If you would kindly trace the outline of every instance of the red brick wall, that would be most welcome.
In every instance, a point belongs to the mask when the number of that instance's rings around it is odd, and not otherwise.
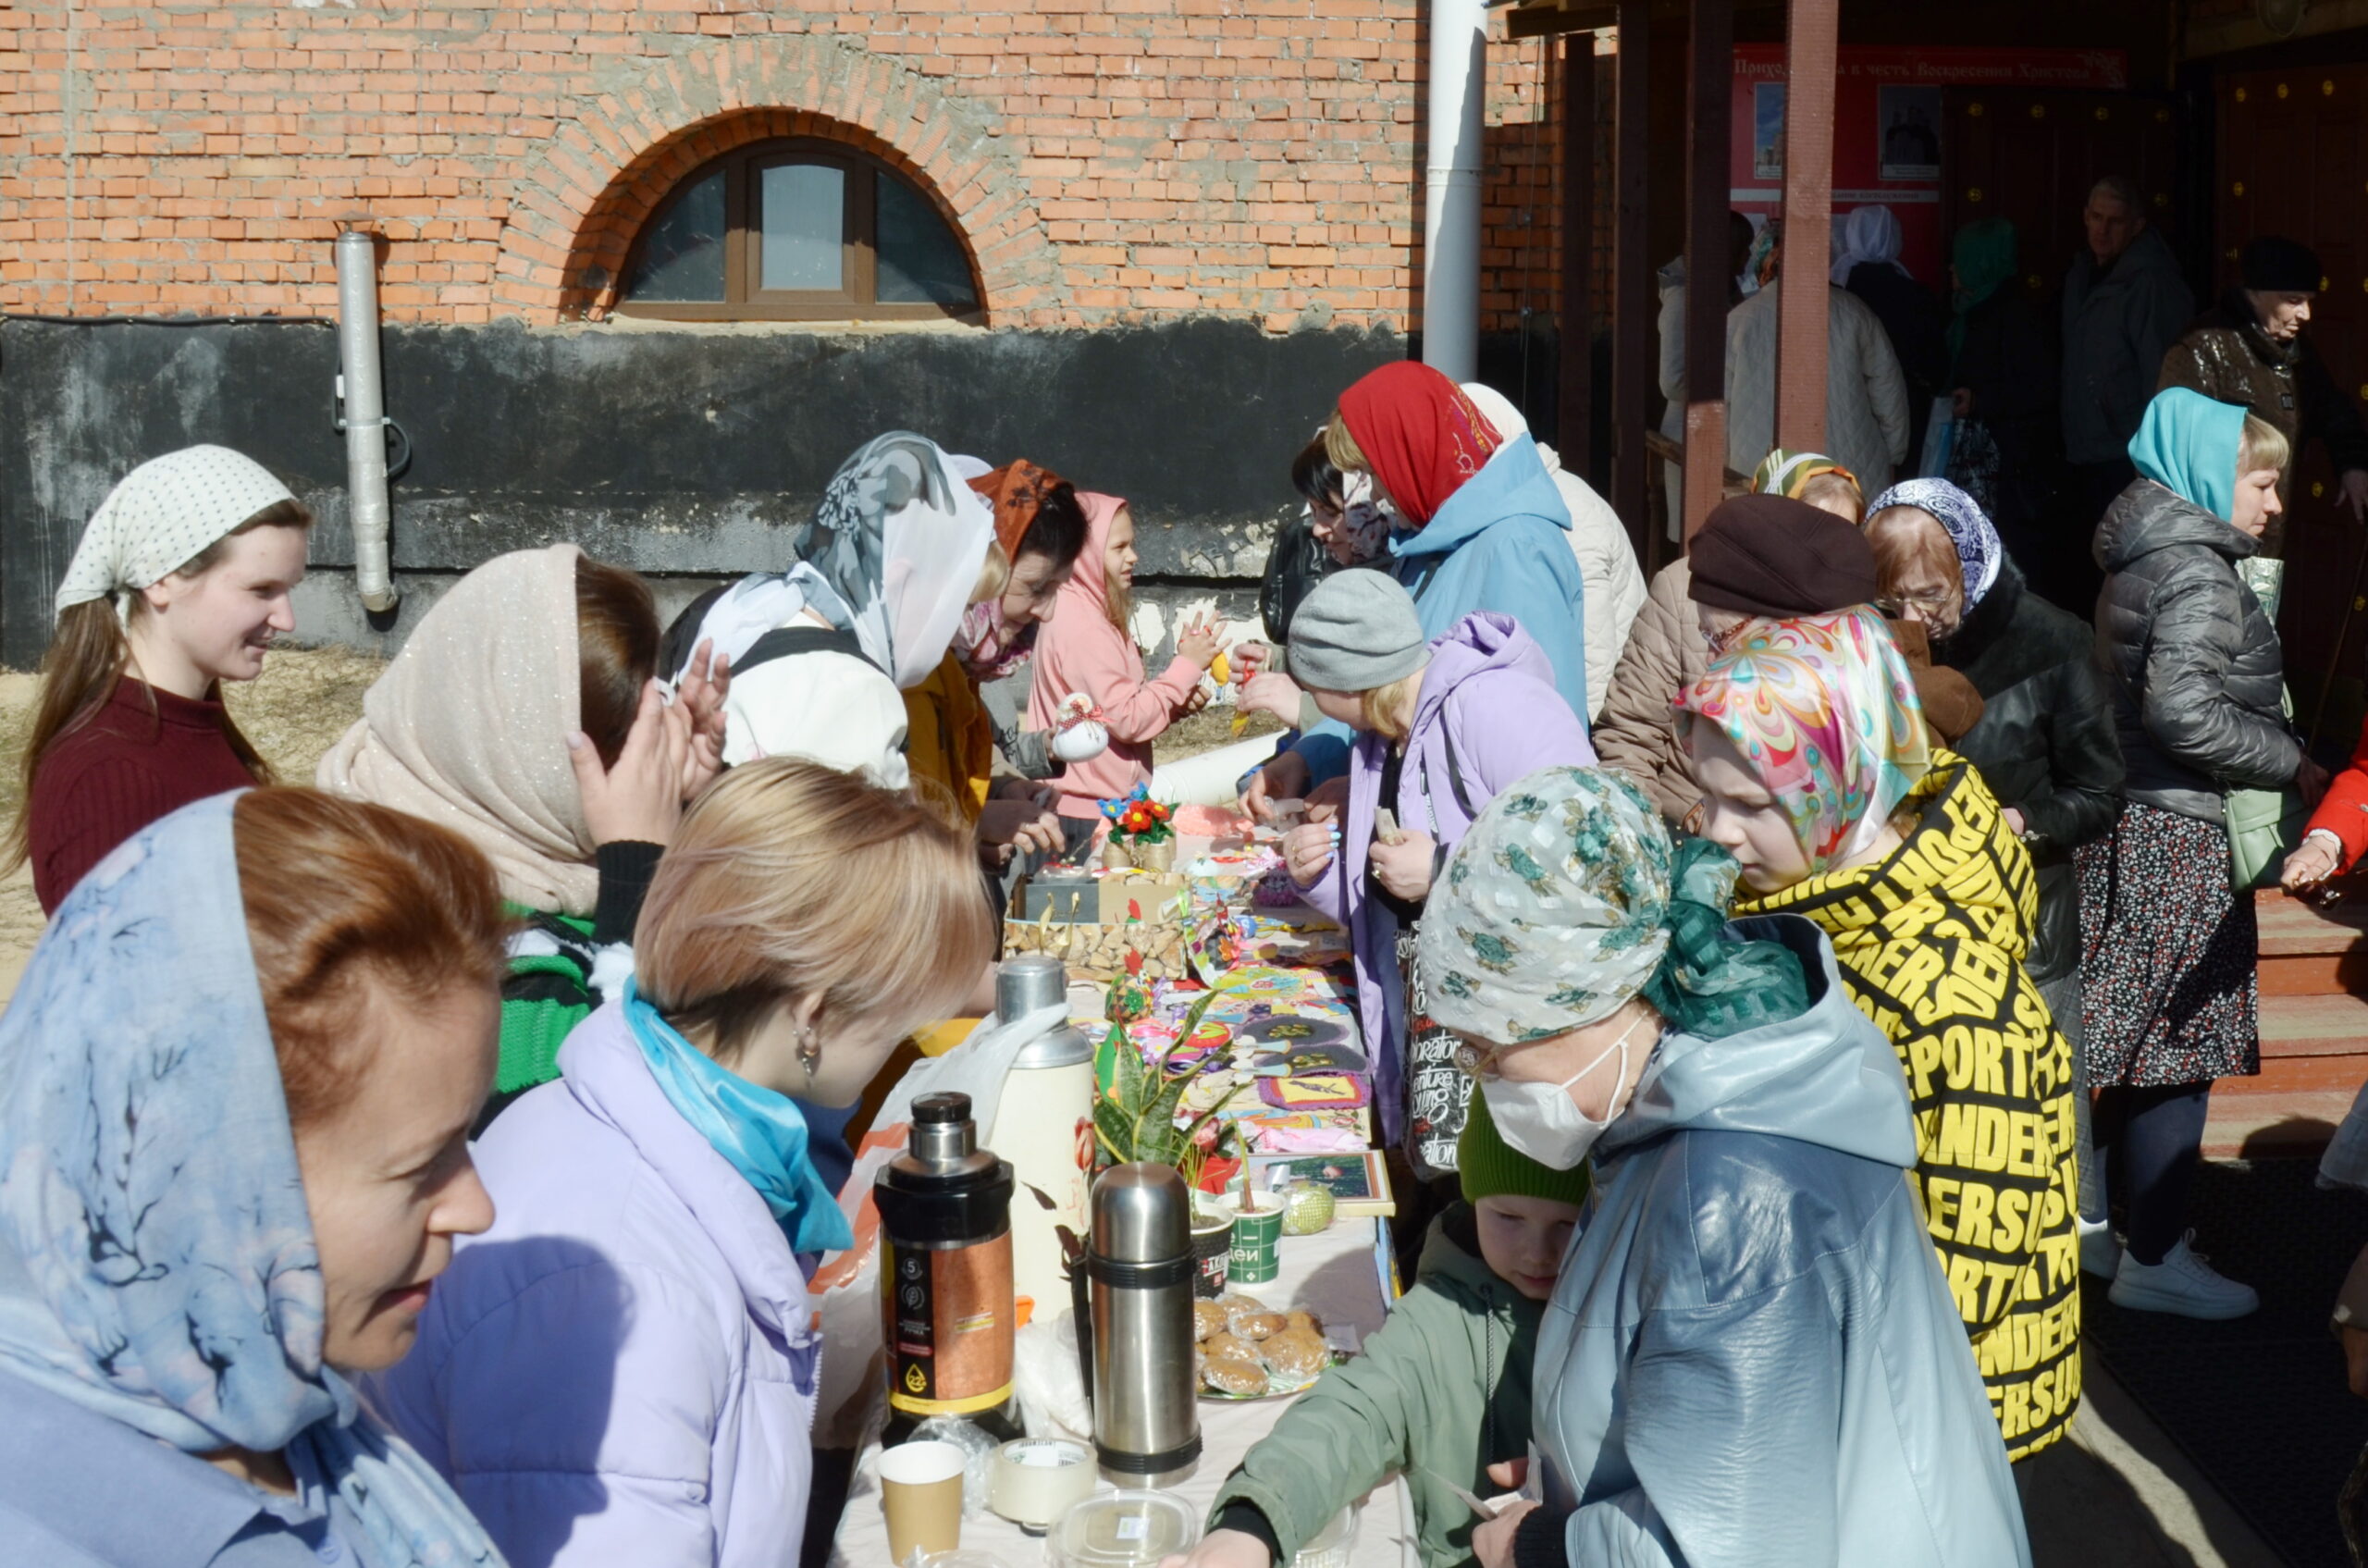
[[[0,11],[0,309],[62,314],[327,313],[335,302],[329,242],[339,218],[366,212],[385,237],[381,295],[390,320],[549,323],[601,309],[637,224],[674,178],[719,150],[757,136],[814,131],[849,136],[902,167],[939,201],[972,247],[996,326],[1092,325],[1212,311],[1264,322],[1418,327],[1422,33],[1416,0],[899,0],[804,14],[734,0],[579,0],[574,6],[427,6],[386,0],[168,8],[151,0],[31,0]],[[1554,286],[1554,45],[1498,43],[1491,48],[1486,327],[1512,327],[1523,301],[1549,312]]]

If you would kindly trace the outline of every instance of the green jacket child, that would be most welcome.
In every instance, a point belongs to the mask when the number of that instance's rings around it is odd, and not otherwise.
[[[1297,1400],[1221,1488],[1203,1540],[1188,1560],[1191,1568],[1262,1568],[1289,1561],[1344,1507],[1395,1473],[1408,1480],[1425,1568],[1451,1568],[1473,1562],[1470,1542],[1475,1518],[1452,1488],[1486,1498],[1502,1491],[1485,1473],[1490,1463],[1526,1456],[1531,1434],[1531,1374],[1541,1316],[1587,1190],[1587,1170],[1555,1172],[1505,1146],[1476,1091],[1457,1155],[1463,1202],[1443,1214],[1428,1234],[1414,1284],[1357,1358],[1331,1371]]]

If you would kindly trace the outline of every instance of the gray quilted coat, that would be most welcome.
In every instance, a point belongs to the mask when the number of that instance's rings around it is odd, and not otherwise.
[[[2277,634],[2252,591],[2240,581],[2234,563],[2255,554],[2258,541],[2159,484],[2140,478],[2116,498],[2098,527],[2093,552],[2108,574],[2096,608],[2097,654],[2127,769],[2126,798],[2204,821],[2223,821],[2223,795],[2231,788],[2276,788],[2292,781],[2302,753],[2283,711],[2282,650]]]

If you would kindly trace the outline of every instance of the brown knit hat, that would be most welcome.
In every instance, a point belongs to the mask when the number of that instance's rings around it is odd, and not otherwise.
[[[1691,571],[1690,597],[1697,603],[1777,620],[1835,611],[1870,601],[1878,590],[1873,551],[1859,530],[1839,517],[1802,501],[1770,494],[1746,494],[1721,501],[1709,514],[1687,549]]]

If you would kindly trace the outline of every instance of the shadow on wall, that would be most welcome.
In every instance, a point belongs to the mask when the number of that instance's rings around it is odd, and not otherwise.
[[[413,438],[415,461],[394,489],[393,562],[400,574],[457,574],[500,551],[572,538],[592,554],[655,574],[731,574],[787,564],[784,525],[803,520],[841,460],[881,430],[907,427],[993,461],[1027,455],[1090,488],[1127,496],[1160,525],[1145,538],[1146,577],[1236,579],[1259,570],[1272,522],[1297,509],[1287,482],[1289,459],[1351,380],[1407,351],[1398,335],[1340,328],[1268,335],[1252,322],[1198,318],[1103,331],[814,331],[388,327],[384,333],[387,405]],[[341,438],[328,418],[335,335],[318,326],[66,326],[18,321],[0,327],[0,422],[19,435],[0,455],[0,662],[29,667],[47,638],[50,598],[87,516],[116,479],[145,458],[201,440],[234,446],[269,465],[320,511],[314,565],[349,565]]]

